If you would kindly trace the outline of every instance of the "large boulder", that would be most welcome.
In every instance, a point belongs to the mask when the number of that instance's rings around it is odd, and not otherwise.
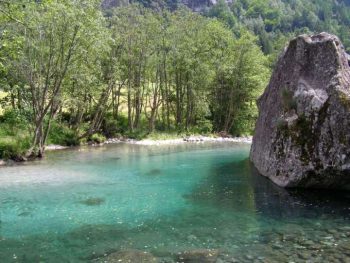
[[[342,44],[336,36],[325,33],[311,36],[303,35],[292,40],[279,59],[268,86],[258,102],[259,114],[257,122],[250,155],[250,159],[261,174],[268,177],[277,184],[283,187],[339,188],[350,189],[350,71],[348,57]]]

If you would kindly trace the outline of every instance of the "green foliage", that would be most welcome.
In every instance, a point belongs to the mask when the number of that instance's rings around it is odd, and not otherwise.
[[[20,6],[21,1],[0,2],[0,88],[6,96],[1,99],[1,106],[0,133],[3,139],[3,155],[11,156],[10,152],[21,152],[25,145],[32,150],[39,149],[37,155],[41,157],[45,143],[68,145],[78,145],[80,141],[90,140],[97,143],[103,142],[106,137],[115,137],[121,134],[134,139],[168,137],[184,134],[207,134],[221,131],[235,135],[252,134],[257,114],[256,99],[260,96],[267,83],[272,68],[280,51],[295,34],[323,31],[339,34],[348,49],[350,45],[350,7],[345,1],[317,0],[313,1],[299,0],[238,0],[231,3],[221,0],[201,14],[179,5],[180,1],[132,1],[140,4],[118,1],[116,9],[107,11],[105,18],[101,13],[99,0],[51,1],[29,1]],[[281,94],[286,111],[295,108],[295,103],[289,94]],[[14,145],[14,140],[21,140],[19,144]],[[160,131],[167,135],[160,135]]]
[[[226,23],[228,26],[233,27],[237,24],[237,19],[232,12],[229,7],[225,0],[219,0],[217,4],[215,5],[208,11],[207,15],[210,17],[215,17]]]
[[[76,146],[80,144],[77,134],[64,123],[60,123],[55,121],[53,122],[52,122],[48,140],[48,144],[52,144],[66,146]]]
[[[0,159],[8,159],[21,160],[21,158],[26,152],[30,146],[31,141],[29,136],[25,136],[25,137],[16,135],[18,136],[14,136],[2,137],[0,139]]]
[[[266,57],[255,43],[257,39],[250,32],[242,31],[239,39],[230,43],[231,47],[232,53],[226,53],[227,57],[223,60],[226,63],[221,63],[217,73],[215,81],[213,83],[211,98],[211,109],[213,118],[213,122],[215,131],[219,132],[223,131],[227,133],[232,133],[236,135],[247,134],[251,134],[254,128],[254,124],[257,116],[257,109],[255,101],[259,97],[266,85],[270,74]]]
[[[106,141],[106,137],[101,134],[97,133],[93,134],[91,137],[90,135],[89,141],[94,143],[101,144],[99,143],[104,143]]]
[[[0,118],[0,159],[17,159],[19,160],[21,156],[25,154],[26,150],[29,148],[31,140],[30,139],[29,127],[30,127],[27,117],[25,113],[18,110],[7,110]]]
[[[224,8],[222,4],[215,5],[207,12],[211,17],[215,17],[227,23],[228,19],[228,15],[222,14],[229,14],[235,18],[239,18],[239,23],[235,24],[234,28],[235,32],[237,27],[245,26],[257,35],[263,50],[267,54],[274,54],[279,53],[285,43],[281,43],[281,39],[303,33],[315,33],[325,31],[338,35],[345,45],[348,51],[350,50],[349,38],[350,32],[348,29],[350,24],[350,5],[348,1],[318,0],[314,1],[300,0],[279,0],[275,1],[269,0],[236,0],[230,5],[230,9]]]
[[[207,135],[212,133],[213,131],[213,125],[211,121],[206,119],[202,119],[204,120],[199,120],[193,130],[195,133],[203,135]]]
[[[0,124],[2,128],[6,127],[5,131],[7,131],[6,135],[12,136],[22,132],[28,128],[30,119],[29,118],[29,113],[27,112],[16,109],[12,109],[10,110],[6,110],[3,115],[0,116]]]

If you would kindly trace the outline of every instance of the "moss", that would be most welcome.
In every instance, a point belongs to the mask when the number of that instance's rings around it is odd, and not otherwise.
[[[285,150],[284,152],[285,145],[285,141],[288,139],[289,135],[288,124],[285,120],[281,119],[280,118],[277,122],[276,126],[277,130],[277,140],[274,144],[274,151],[279,159],[283,159],[285,156]]]
[[[316,141],[312,126],[313,122],[312,119],[314,118],[308,119],[303,115],[298,117],[298,119],[295,125],[292,130],[291,135],[293,142],[301,148],[301,160],[306,164],[310,161],[312,153],[314,152]]]
[[[339,138],[339,142],[344,145],[347,145],[348,144],[347,135],[346,137],[346,132],[344,131],[340,133]]]
[[[349,96],[345,93],[341,91],[339,91],[337,92],[338,98],[339,100],[342,105],[348,110],[350,110],[350,96]]]
[[[283,108],[285,112],[287,112],[293,109],[296,110],[297,106],[296,100],[295,100],[294,96],[294,92],[287,89],[288,88],[283,88],[281,93],[282,101]]]
[[[277,130],[281,131],[281,132],[289,130],[288,129],[288,122],[284,119],[278,119],[276,124]]]

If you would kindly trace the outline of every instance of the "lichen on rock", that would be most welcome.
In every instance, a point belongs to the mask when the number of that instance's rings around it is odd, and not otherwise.
[[[300,187],[341,188],[350,189],[350,70],[348,58],[343,46],[336,36],[325,33],[311,36],[302,35],[290,41],[288,46],[281,55],[268,86],[258,102],[259,113],[251,150],[250,159],[261,174],[268,177],[277,184],[284,187]]]

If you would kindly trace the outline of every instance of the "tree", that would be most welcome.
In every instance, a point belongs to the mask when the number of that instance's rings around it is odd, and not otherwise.
[[[30,93],[27,99],[31,106],[34,128],[32,146],[29,150],[27,155],[41,157],[43,154],[47,137],[49,133],[51,122],[59,110],[62,103],[63,93],[62,87],[65,80],[73,67],[74,63],[84,56],[98,38],[99,31],[95,30],[91,31],[91,28],[95,28],[96,24],[100,25],[102,30],[102,17],[100,13],[96,8],[96,3],[85,3],[65,1],[55,2],[50,1],[38,3],[27,4],[24,15],[25,26],[19,27],[15,34],[24,36],[22,53],[18,60],[12,63],[12,68],[21,74],[20,78],[23,80]]]
[[[256,38],[248,32],[244,32],[239,39],[234,42],[232,47],[233,53],[231,58],[227,64],[218,70],[214,84],[212,96],[212,108],[214,127],[217,131],[223,131],[227,133],[234,133],[238,134],[251,132],[253,128],[252,124],[257,116],[257,110],[255,102],[267,83],[269,72],[266,58],[256,44]]]

